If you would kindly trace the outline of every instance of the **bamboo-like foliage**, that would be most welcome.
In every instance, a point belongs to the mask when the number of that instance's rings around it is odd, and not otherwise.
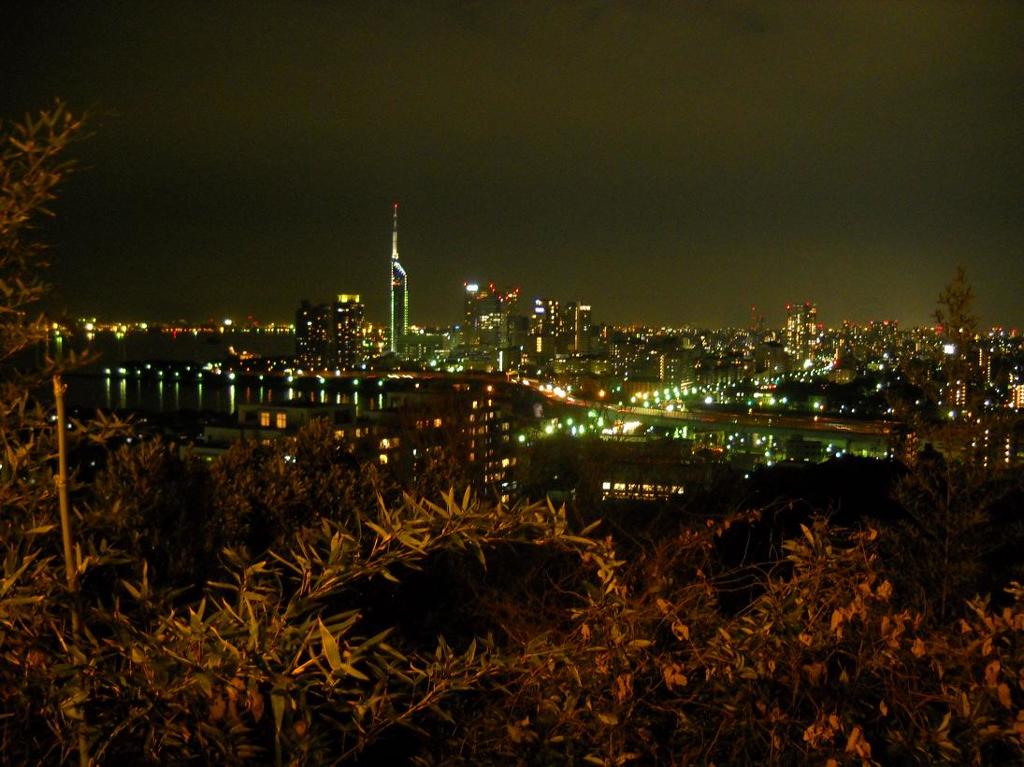
[[[161,439],[117,446],[127,426],[99,415],[67,432],[71,456],[87,444],[108,449],[95,478],[69,477],[76,593],[66,583],[53,487],[54,428],[13,361],[45,326],[27,314],[43,287],[36,281],[41,251],[25,233],[67,168],[61,154],[80,124],[59,109],[0,135],[0,238],[2,401],[0,416],[0,764],[60,764],[86,752],[95,764],[289,764],[549,765],[702,764],[735,765],[1018,764],[1024,761],[1024,587],[1011,581],[988,597],[973,596],[970,576],[942,577],[941,610],[926,610],[924,575],[894,576],[909,541],[905,528],[834,530],[821,518],[794,529],[777,559],[734,567],[727,547],[733,533],[771,524],[760,511],[714,516],[703,524],[634,521],[627,555],[595,523],[578,530],[551,502],[502,506],[461,489],[425,498],[342,450],[328,427],[319,423],[271,446],[242,442],[209,466]],[[921,488],[916,510],[972,510],[991,475],[958,486],[955,472]],[[429,489],[452,475],[451,460],[424,469],[414,486]],[[595,509],[583,508],[572,519],[600,517]]]

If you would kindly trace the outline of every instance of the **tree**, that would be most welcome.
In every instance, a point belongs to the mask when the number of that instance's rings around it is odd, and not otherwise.
[[[13,674],[1,683],[0,707],[6,714],[0,721],[0,752],[45,754],[53,736],[39,719],[35,704],[40,696],[70,701],[67,712],[76,712],[82,688],[74,642],[67,643],[69,615],[77,615],[76,600],[63,581],[58,537],[54,535],[57,504],[51,463],[57,435],[33,389],[57,368],[49,357],[36,367],[31,352],[47,340],[48,323],[36,306],[48,289],[42,277],[46,264],[46,247],[36,236],[41,219],[52,214],[48,206],[75,164],[65,156],[68,148],[83,129],[83,121],[60,105],[14,124],[0,124],[0,510],[0,548],[5,566],[0,587],[0,627],[5,660]],[[29,674],[29,668],[52,661],[66,663],[73,671],[50,676]],[[83,730],[79,728],[80,739],[74,740],[82,764],[88,760]]]
[[[73,115],[59,102],[53,109],[25,118],[24,123],[0,124],[0,362],[4,386],[21,381],[12,364],[19,354],[46,339],[48,327],[42,314],[30,314],[48,289],[41,275],[46,266],[46,246],[34,236],[41,218],[54,215],[47,205],[55,199],[57,188],[74,169],[75,163],[66,157],[67,148],[83,129],[82,119]]]
[[[901,412],[925,450],[909,452],[905,457],[910,471],[896,484],[895,497],[908,516],[902,536],[889,540],[893,547],[887,552],[894,579],[914,595],[916,606],[929,616],[941,621],[994,578],[987,578],[995,552],[1024,540],[1024,526],[1019,519],[994,520],[992,511],[1020,485],[1020,477],[1003,461],[1000,450],[1011,426],[1006,416],[985,406],[985,382],[978,354],[978,322],[973,310],[974,293],[962,265],[940,293],[934,314],[942,346],[927,371],[920,371],[914,383],[933,408],[902,402]]]

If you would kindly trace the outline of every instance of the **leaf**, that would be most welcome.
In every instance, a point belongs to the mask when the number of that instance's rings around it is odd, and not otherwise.
[[[617,716],[613,713],[606,713],[598,712],[597,717],[602,723],[609,726],[613,726],[618,724],[619,720]]]
[[[999,660],[993,660],[985,667],[984,676],[986,685],[991,688],[996,686],[999,676],[1001,665]]]
[[[871,745],[864,739],[862,730],[859,725],[855,725],[852,730],[848,738],[845,748],[845,753],[854,753],[864,759],[870,758],[871,754]]]
[[[951,720],[951,712],[947,711],[943,717],[938,728],[938,732],[945,733],[949,728]]]
[[[1011,708],[1012,702],[1010,689],[1006,683],[1000,683],[997,688],[997,696],[1000,703],[1003,707],[1008,709]]]
[[[323,651],[332,670],[337,671],[342,668],[343,664],[337,642],[319,617],[318,619],[319,629]]]
[[[670,663],[662,668],[662,672],[663,678],[667,686],[671,689],[678,687],[685,687],[688,683],[688,678],[683,671],[682,667],[674,663]]]
[[[880,599],[887,601],[891,598],[893,591],[892,583],[887,579],[877,588],[876,593]]]
[[[364,520],[364,524],[376,533],[382,541],[387,542],[392,536],[389,532],[380,526],[369,520]]]
[[[915,657],[920,658],[926,654],[926,647],[924,641],[919,637],[914,640],[911,650],[912,653]]]
[[[839,609],[835,609],[832,614],[830,624],[830,630],[835,631],[841,627],[844,620],[844,615]]]
[[[271,697],[271,702],[276,733],[280,733],[284,717],[286,702],[286,698],[283,694],[276,692],[272,692]]]
[[[588,538],[566,534],[561,536],[561,540],[566,542],[573,543],[586,548],[591,548],[597,545],[597,542]]]
[[[369,638],[359,645],[357,652],[362,653],[382,642],[394,629],[394,627],[390,627]]]
[[[55,529],[58,525],[54,524],[48,524],[50,525],[45,525],[34,527],[25,531],[25,536],[45,534]]]
[[[813,534],[806,525],[800,524],[801,531],[810,544],[814,547],[815,541]]]
[[[353,666],[351,664],[343,662],[339,660],[339,664],[338,668],[346,674],[362,681],[370,681],[369,677],[368,677]]]
[[[689,640],[690,636],[689,626],[679,621],[674,621],[671,627],[673,634],[679,639],[685,641]]]

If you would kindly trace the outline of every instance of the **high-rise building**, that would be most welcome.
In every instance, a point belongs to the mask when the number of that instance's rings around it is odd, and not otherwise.
[[[817,346],[819,334],[817,320],[817,308],[812,302],[806,302],[802,304],[786,304],[787,314],[784,335],[785,349],[786,353],[800,361],[809,359]]]
[[[330,316],[326,306],[312,304],[304,299],[296,313],[295,327],[296,361],[301,368],[319,370],[327,368],[331,363]]]
[[[363,326],[365,311],[358,294],[339,294],[333,308],[333,317],[332,328],[335,366],[342,370],[351,370],[362,362],[363,350]]]
[[[362,361],[364,308],[358,294],[340,294],[333,304],[312,304],[304,299],[296,314],[295,334],[296,342],[296,362],[299,367],[310,370],[341,369],[352,369]]]
[[[558,300],[547,298],[535,298],[533,312],[530,318],[530,337],[528,344],[527,352],[537,359],[552,358],[556,352],[562,337],[564,328],[564,321]]]
[[[534,302],[533,314],[531,318],[531,334],[553,337],[561,335],[563,327],[563,319],[560,308],[560,304],[557,299],[545,298],[536,298]]]
[[[475,346],[479,344],[479,338],[476,327],[477,323],[477,305],[481,292],[479,284],[474,282],[465,282],[464,287],[465,293],[464,297],[463,316],[461,327],[463,346]]]
[[[573,302],[566,305],[563,324],[566,337],[566,343],[567,351],[576,354],[586,354],[590,352],[591,321],[591,306],[577,302]]]
[[[398,246],[398,202],[393,205],[393,226],[389,297],[390,322],[389,350],[394,354],[403,354],[405,338],[408,333],[409,323],[409,294],[408,277],[406,271],[399,261]]]
[[[493,282],[484,287],[476,283],[466,283],[465,288],[463,328],[463,344],[468,346],[505,347],[510,345],[514,329],[512,319],[516,311],[520,291],[517,287],[499,291]]]

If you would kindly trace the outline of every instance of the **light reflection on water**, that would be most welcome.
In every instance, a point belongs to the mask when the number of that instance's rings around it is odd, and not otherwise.
[[[115,378],[100,376],[71,375],[66,375],[67,388],[66,399],[70,407],[90,409],[101,408],[155,412],[171,412],[181,410],[207,410],[226,413],[234,412],[240,404],[257,403],[266,390],[262,387],[257,390],[251,387],[236,387],[233,383],[177,381],[166,387],[160,379],[140,378],[130,381],[126,378]],[[277,399],[281,399],[281,392],[277,392]]]
[[[69,374],[65,376],[67,387],[66,401],[70,407],[89,409],[101,408],[155,412],[171,412],[181,410],[204,410],[225,413],[236,412],[239,405],[264,402],[282,403],[296,398],[313,403],[342,402],[342,395],[331,389],[314,384],[306,386],[280,384],[241,385],[208,377],[202,381],[176,380],[165,386],[163,379],[152,377],[125,377]]]

